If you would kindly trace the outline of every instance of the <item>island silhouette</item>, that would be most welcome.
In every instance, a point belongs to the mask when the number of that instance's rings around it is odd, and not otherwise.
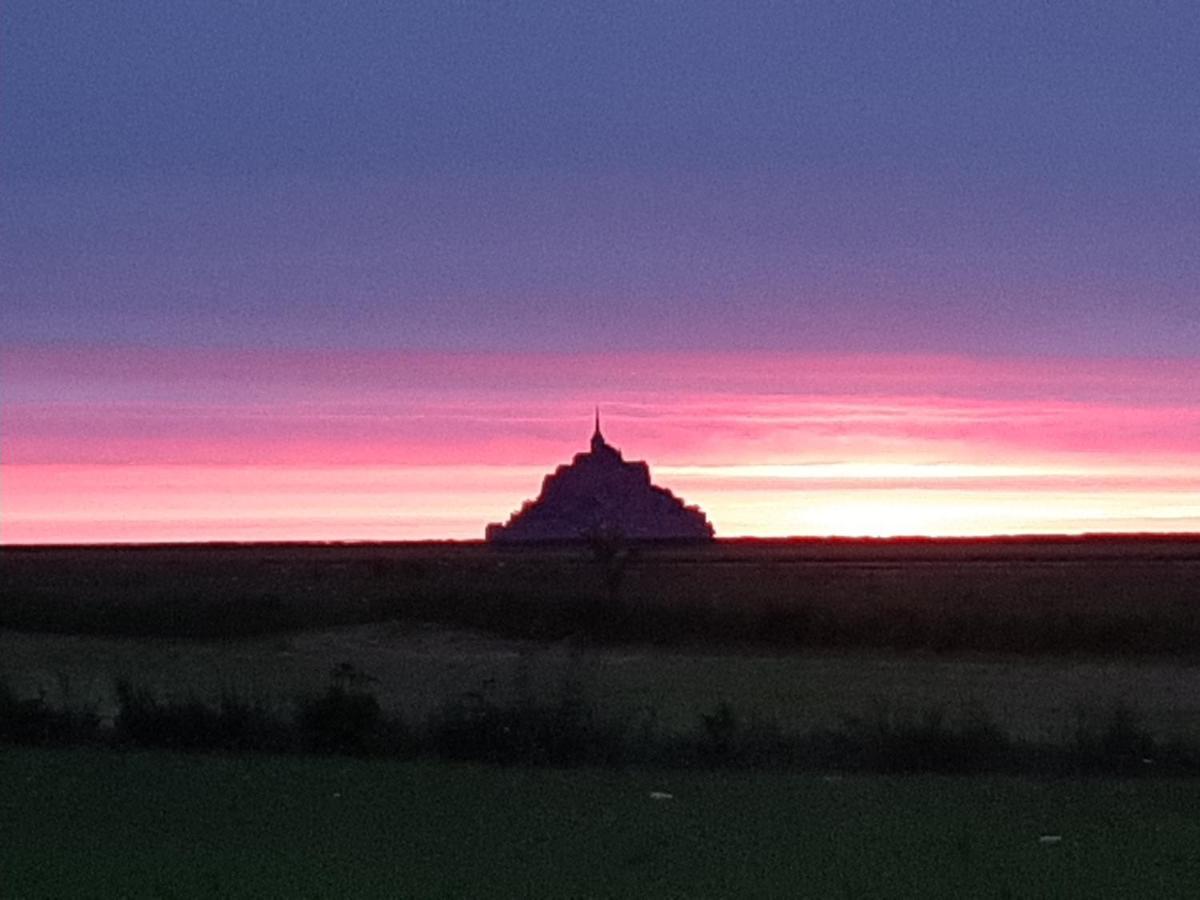
[[[626,461],[618,449],[607,443],[602,433],[598,408],[589,450],[575,455],[571,463],[562,465],[545,477],[538,497],[527,502],[505,522],[487,525],[485,536],[489,542],[541,542],[585,539],[603,535],[639,540],[713,540],[714,530],[703,511],[696,506],[687,505],[669,490],[653,484],[645,461]]]

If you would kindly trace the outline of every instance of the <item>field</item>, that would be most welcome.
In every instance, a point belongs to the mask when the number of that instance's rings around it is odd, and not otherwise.
[[[1200,645],[1200,540],[1176,538],[1070,540],[717,542],[711,545],[504,548],[480,544],[314,545],[213,545],[128,548],[0,548],[0,627],[73,633],[190,637],[231,637],[379,621],[428,622],[477,629],[508,638],[669,645],[741,644],[763,648],[889,649],[902,651],[1195,656]]]
[[[864,652],[780,654],[680,651],[640,647],[573,648],[499,639],[445,629],[366,625],[230,642],[108,638],[0,632],[0,678],[24,696],[46,695],[51,701],[92,708],[105,718],[115,711],[114,684],[120,677],[152,689],[163,698],[199,697],[214,702],[230,691],[286,707],[296,695],[324,690],[332,666],[344,660],[377,680],[371,687],[386,711],[421,720],[446,699],[485,689],[502,701],[524,686],[549,696],[567,679],[576,680],[603,711],[617,713],[652,709],[664,730],[683,730],[724,702],[745,716],[768,719],[795,730],[836,727],[849,717],[870,718],[881,713],[917,715],[936,708],[952,713],[982,708],[1012,737],[1061,743],[1084,718],[1101,719],[1118,706],[1139,712],[1143,726],[1158,737],[1200,741],[1200,668],[1173,660],[1032,659],[1024,657],[961,658]]]
[[[111,737],[63,750],[0,745],[0,896],[811,896],[1192,897],[1200,883],[1200,779],[1172,780],[1159,772],[1200,771],[1200,540],[720,543],[710,547],[566,546],[522,551],[480,545],[206,546],[153,548],[0,548],[0,685],[39,708],[91,710]],[[116,682],[123,679],[180,708],[196,698],[213,709],[231,694],[286,718],[329,689],[331,671],[343,664],[365,677],[389,721],[434,722],[445,705],[481,698],[519,711],[574,691],[611,720],[654,722],[657,748],[685,747],[663,767],[483,767],[436,761],[437,737],[407,745],[400,758],[370,760],[262,752],[222,756],[111,748],[122,738]],[[921,722],[923,715],[980,713],[1016,743],[969,745],[964,769],[1055,777],[863,775],[837,771],[889,771],[897,747],[917,771],[935,771],[955,752],[953,734],[938,732],[915,755],[902,727],[881,743],[873,722]],[[851,738],[799,766],[737,755],[741,735],[833,733]],[[734,750],[706,756],[713,735],[723,740],[723,707],[749,730],[734,733]],[[875,752],[867,763],[844,766],[827,752]],[[1062,778],[1065,773],[1136,771],[1138,778]],[[1128,723],[1112,753],[1105,723]],[[1098,767],[1081,733],[1101,736]]]
[[[285,706],[299,693],[322,690],[333,666],[346,661],[377,680],[372,687],[385,708],[419,720],[445,700],[470,692],[555,691],[566,680],[579,684],[600,709],[616,713],[651,711],[665,730],[689,728],[720,704],[793,730],[834,727],[852,717],[981,709],[1019,740],[1063,741],[1086,719],[1101,719],[1120,706],[1137,711],[1143,727],[1159,738],[1200,741],[1200,541],[1176,539],[1092,541],[719,543],[711,547],[620,548],[619,568],[592,547],[564,547],[533,551],[466,545],[260,546],[0,549],[0,673],[17,692],[113,713],[113,681],[123,677],[168,697],[215,699],[228,690]]]
[[[0,750],[0,894],[19,897],[522,896],[1113,897],[1193,897],[1200,878],[1199,782],[1095,780],[1041,782],[1007,778],[884,777],[581,770],[562,771],[302,758],[188,756],[139,752]]]

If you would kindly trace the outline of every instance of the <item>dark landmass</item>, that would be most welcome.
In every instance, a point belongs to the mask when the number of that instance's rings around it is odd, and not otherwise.
[[[589,452],[577,453],[570,464],[560,466],[544,479],[540,494],[535,500],[529,501],[504,524],[494,523],[486,528],[486,539],[493,542],[529,543],[618,536],[624,539],[712,540],[714,532],[704,513],[694,506],[687,506],[669,490],[653,485],[646,462],[625,461],[619,451],[607,443],[601,433],[598,414]]]
[[[699,546],[687,539],[629,539],[630,547],[649,550],[657,555],[686,556],[694,549],[706,558],[715,555],[725,558],[782,554],[790,557],[815,559],[870,558],[960,557],[964,551],[974,550],[985,556],[1011,558],[1060,556],[1070,558],[1153,554],[1156,546],[1169,556],[1200,554],[1200,533],[1117,533],[1100,532],[1068,535],[1042,534],[971,537],[922,536],[866,537],[821,536],[715,538]],[[414,552],[443,550],[460,552],[495,551],[541,554],[554,551],[577,552],[592,545],[592,538],[582,537],[544,541],[533,547],[512,546],[497,548],[485,539],[358,540],[354,539],[323,540],[108,542],[80,544],[0,544],[0,554],[25,552],[115,550],[181,550],[214,549],[258,551],[336,548]]]
[[[767,650],[878,648],[912,652],[1200,656],[1200,537],[1184,535],[1102,536],[972,540],[744,540],[707,542],[633,541],[602,550],[581,541],[534,545],[468,542],[0,547],[0,627],[32,631],[187,638],[231,638],[377,621],[427,622],[481,630],[506,637],[683,646],[742,646]]]

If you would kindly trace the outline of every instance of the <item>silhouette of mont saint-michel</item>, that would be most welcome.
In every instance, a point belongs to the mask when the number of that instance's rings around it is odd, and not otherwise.
[[[637,540],[713,540],[714,531],[705,514],[697,506],[688,506],[670,491],[652,484],[647,463],[640,461],[625,461],[620,451],[607,443],[601,434],[598,410],[589,451],[576,454],[570,464],[560,466],[543,480],[541,492],[535,500],[528,501],[505,522],[487,525],[485,536],[490,542],[530,542],[576,540],[605,535]]]

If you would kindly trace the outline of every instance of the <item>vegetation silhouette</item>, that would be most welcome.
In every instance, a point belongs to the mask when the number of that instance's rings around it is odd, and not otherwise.
[[[771,650],[828,649],[884,649],[904,652],[1196,657],[1200,646],[1200,542],[1193,538],[970,542],[715,542],[704,545],[639,542],[611,532],[592,542],[530,547],[486,544],[193,546],[187,547],[0,548],[0,627],[27,631],[200,639],[229,638],[384,621],[432,623],[533,640],[756,647]]]
[[[1079,717],[1072,737],[1064,743],[1012,739],[982,710],[973,706],[953,715],[934,707],[913,715],[881,706],[872,717],[844,720],[842,727],[790,732],[771,720],[744,716],[727,703],[717,703],[686,732],[661,732],[653,708],[636,715],[605,716],[576,679],[565,679],[556,694],[543,698],[523,690],[504,701],[492,695],[486,687],[447,699],[423,721],[413,724],[383,713],[366,680],[348,663],[336,669],[324,694],[299,697],[290,716],[278,707],[226,694],[215,707],[194,698],[161,699],[143,687],[122,680],[117,686],[118,708],[110,726],[89,710],[50,706],[43,698],[19,700],[8,686],[0,684],[0,745],[73,746],[84,744],[197,752],[308,753],[404,759],[425,758],[504,765],[561,766],[585,765],[903,773],[929,772],[962,774],[996,772],[1036,775],[1161,775],[1200,776],[1200,746],[1180,739],[1160,740],[1144,729],[1134,711],[1122,705],[1101,716]]]

